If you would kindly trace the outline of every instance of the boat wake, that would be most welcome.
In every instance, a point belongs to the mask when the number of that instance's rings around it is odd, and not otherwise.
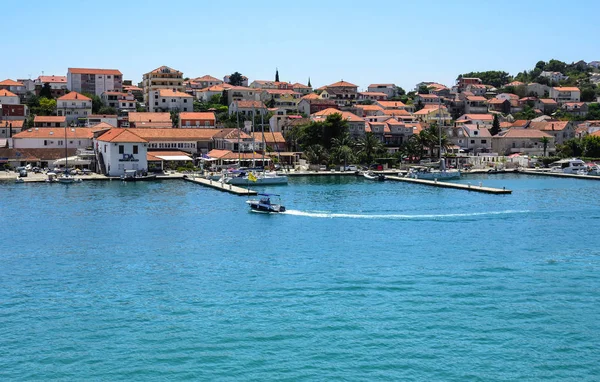
[[[468,218],[487,216],[507,215],[516,214],[522,214],[530,212],[529,210],[510,210],[485,212],[465,213],[443,214],[418,214],[414,215],[398,214],[359,214],[339,213],[317,212],[310,212],[294,210],[288,210],[282,214],[289,215],[317,218],[337,218],[360,219],[379,219],[402,220],[440,220],[445,219]]]

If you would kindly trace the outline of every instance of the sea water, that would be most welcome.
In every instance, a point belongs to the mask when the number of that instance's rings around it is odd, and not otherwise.
[[[491,195],[388,181],[381,183],[352,177],[290,178],[290,185],[261,189],[281,195],[287,214],[266,215],[249,212],[244,198],[182,181],[136,183],[90,182],[69,185],[0,183],[0,380],[177,380],[264,381],[268,380],[511,381],[517,380],[594,381],[600,374],[600,199],[600,182],[516,175],[482,175],[460,180],[471,184],[512,189],[513,195]]]

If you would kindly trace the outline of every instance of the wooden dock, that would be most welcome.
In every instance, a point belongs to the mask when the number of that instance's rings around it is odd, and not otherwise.
[[[465,184],[453,183],[409,178],[394,176],[386,176],[386,179],[430,186],[444,188],[449,188],[492,194],[511,194],[513,190],[501,189]]]
[[[256,195],[257,191],[240,187],[233,185],[198,177],[193,178],[185,177],[184,180],[199,184],[205,186],[220,190],[221,191],[228,192],[233,194],[245,196],[246,195]]]

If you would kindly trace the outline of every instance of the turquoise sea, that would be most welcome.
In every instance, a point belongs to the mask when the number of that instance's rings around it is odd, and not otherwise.
[[[265,215],[248,212],[245,199],[182,181],[146,183],[96,182],[68,185],[0,183],[0,380],[21,381],[104,380],[333,381],[592,381],[600,379],[600,182],[516,175],[474,175],[463,181],[513,189],[513,195],[490,195],[392,182],[377,183],[351,177],[292,178],[289,185],[265,190],[281,193],[289,214]]]

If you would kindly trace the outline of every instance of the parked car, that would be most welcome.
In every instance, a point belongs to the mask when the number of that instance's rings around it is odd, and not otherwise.
[[[28,175],[28,174],[27,170],[23,169],[19,171],[19,177],[27,177]]]
[[[358,171],[358,167],[355,165],[349,165],[344,167],[344,171]]]

